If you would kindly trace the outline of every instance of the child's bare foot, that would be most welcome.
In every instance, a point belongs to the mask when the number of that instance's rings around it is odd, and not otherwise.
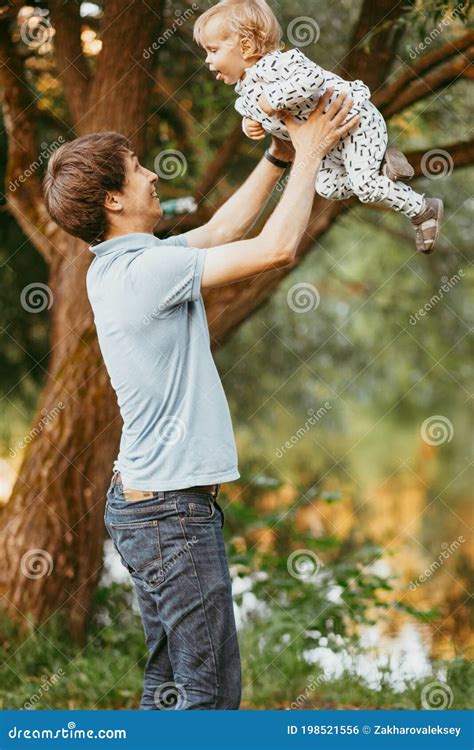
[[[434,249],[439,236],[444,210],[443,200],[436,198],[426,198],[422,211],[418,216],[411,220],[415,228],[416,250],[426,254],[431,253]]]
[[[395,148],[387,148],[382,165],[382,172],[385,176],[394,181],[401,179],[411,179],[414,175],[414,170],[402,152]]]

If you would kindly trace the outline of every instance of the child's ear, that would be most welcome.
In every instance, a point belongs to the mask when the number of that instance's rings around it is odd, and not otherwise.
[[[244,38],[240,40],[240,48],[242,56],[246,60],[253,56],[254,56],[253,48],[251,40],[248,38]]]

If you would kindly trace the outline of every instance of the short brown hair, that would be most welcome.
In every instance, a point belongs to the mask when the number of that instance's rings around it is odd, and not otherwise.
[[[116,132],[104,132],[84,136],[64,144],[50,157],[43,183],[43,187],[46,207],[53,220],[65,231],[91,244],[96,244],[104,239],[108,226],[107,216],[104,206],[107,191],[122,192],[126,179],[126,156],[130,148],[128,138]]]
[[[200,46],[204,46],[205,27],[212,18],[218,17],[222,18],[221,30],[226,36],[237,35],[239,40],[248,39],[252,42],[254,54],[263,56],[282,47],[282,29],[275,15],[265,0],[222,0],[214,6],[210,8],[198,18],[194,28],[194,39]]]

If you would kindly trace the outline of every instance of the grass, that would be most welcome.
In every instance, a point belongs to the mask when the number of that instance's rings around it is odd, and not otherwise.
[[[1,627],[2,637],[0,651],[0,708],[4,710],[25,708],[46,709],[137,709],[140,699],[146,651],[140,617],[133,611],[131,590],[126,586],[114,584],[97,590],[94,614],[85,646],[81,649],[71,642],[65,625],[60,616],[56,616],[21,640],[12,627],[5,621]],[[268,621],[251,617],[240,634],[244,687],[242,707],[259,709],[284,708],[316,709],[321,708],[422,709],[422,689],[437,681],[434,677],[408,686],[405,692],[397,693],[386,683],[380,691],[371,690],[356,677],[346,674],[335,680],[324,682],[317,670],[301,658],[301,646],[296,642],[281,644],[274,642],[270,652],[265,646],[265,634],[268,630]],[[473,666],[462,657],[451,662],[434,664],[434,675],[439,668],[446,671],[445,680],[452,694],[451,709],[468,709],[473,690]]]

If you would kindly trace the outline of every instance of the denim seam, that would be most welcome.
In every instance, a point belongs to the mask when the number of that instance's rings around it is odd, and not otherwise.
[[[202,609],[206,624],[212,657],[215,676],[215,695],[213,703],[213,710],[215,710],[215,706],[217,702],[218,692],[220,686],[217,671],[216,657],[215,656],[214,647],[210,631],[209,625],[202,589],[200,580],[197,571],[194,558],[192,552],[192,547],[189,545],[189,551],[196,577],[199,589]],[[183,535],[186,544],[188,544],[185,528],[183,524],[181,516],[179,516],[179,520]]]

